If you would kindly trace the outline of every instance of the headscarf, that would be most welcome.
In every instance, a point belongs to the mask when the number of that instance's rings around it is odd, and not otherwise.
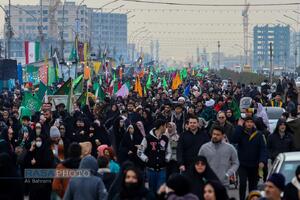
[[[148,191],[145,187],[144,184],[145,184],[143,178],[142,174],[138,168],[134,167],[130,167],[123,171],[123,175],[122,180],[120,191],[120,199],[142,199],[147,195]],[[125,182],[126,176],[126,175],[128,171],[132,171],[136,174],[138,183],[133,183],[129,184]]]
[[[144,138],[146,136],[145,131],[145,129],[143,123],[140,121],[139,120],[136,124],[137,127],[140,131]]]
[[[207,180],[214,180],[219,181],[218,177],[216,175],[211,168],[208,163],[206,157],[202,156],[197,156],[197,157],[194,161],[192,166],[191,164],[191,171],[193,174],[193,175],[203,179],[203,178]],[[195,167],[196,163],[200,162],[200,161],[204,163],[206,167],[204,171],[204,172],[201,173],[201,174],[196,171]]]
[[[81,147],[82,152],[81,155],[82,158],[91,154],[92,149],[92,145],[91,142],[81,142],[83,143],[79,143]]]
[[[170,124],[172,128],[171,127],[171,132],[167,131],[167,136],[168,136],[170,140],[174,141],[178,141],[179,139],[179,135],[177,133],[177,127],[175,123],[173,122],[169,122],[169,124]]]
[[[104,154],[104,149],[105,149],[109,146],[105,144],[104,145],[100,145],[97,149],[97,150],[99,154],[99,156],[103,156]]]
[[[256,115],[257,117],[261,117],[262,118],[264,123],[267,127],[269,130],[269,120],[266,112],[262,104],[261,103],[257,103],[258,106]]]
[[[217,200],[227,200],[229,199],[226,188],[220,183],[216,181],[208,181],[205,185],[205,186],[207,185],[211,185],[213,188],[215,193],[216,199]]]

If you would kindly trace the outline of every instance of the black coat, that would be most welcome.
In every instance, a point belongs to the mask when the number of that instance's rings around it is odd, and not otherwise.
[[[186,167],[190,165],[197,156],[200,149],[202,145],[210,141],[210,138],[206,131],[202,130],[199,129],[197,133],[195,134],[189,131],[184,132],[180,137],[178,142],[177,151],[177,160],[179,165],[185,165]]]
[[[96,140],[99,140],[100,144],[101,145],[105,144],[109,146],[111,145],[110,141],[109,140],[108,134],[104,126],[100,126],[102,127],[95,127],[95,129],[92,136],[88,135],[90,136],[88,138],[92,145],[92,155],[95,157],[97,157],[97,147]],[[89,134],[92,132],[90,131],[88,134]]]
[[[116,194],[114,198],[112,199],[115,200],[154,200],[156,199],[154,194],[147,189],[145,188],[141,189],[139,189],[141,190],[135,193],[137,194],[134,194],[130,193],[129,197],[124,196],[120,193]]]
[[[114,124],[109,130],[108,136],[111,144],[115,153],[117,154],[117,158],[118,156],[118,152],[120,145],[121,141],[123,138],[125,134],[125,129],[124,127],[120,127],[119,123],[122,118],[120,117],[115,120]]]
[[[261,132],[254,129],[251,131],[251,135],[246,133],[244,128],[238,125],[232,138],[232,143],[238,145],[237,149],[238,153],[238,156],[240,163],[241,166],[256,167],[257,167],[260,162],[266,163],[267,161],[267,154],[266,143],[262,133]]]
[[[138,165],[141,164],[140,160],[137,155],[137,147],[134,145],[140,145],[143,139],[143,136],[136,132],[133,135],[132,140],[129,132],[126,132],[120,144],[119,153],[119,158],[120,163],[122,163],[127,160],[128,160]],[[129,154],[129,152],[130,151],[133,153]]]
[[[28,151],[25,157],[25,168],[32,169],[53,169],[55,168],[54,163],[54,156],[49,146],[47,145],[45,140],[44,139],[42,146],[39,148],[37,148],[31,152],[32,151]],[[52,188],[52,179],[30,179],[29,188],[29,199],[32,200],[36,200],[41,199],[50,200]],[[31,161],[33,158],[36,160],[36,164],[32,165]],[[35,183],[32,181],[36,180],[40,181],[39,183]]]
[[[274,134],[269,135],[267,144],[269,156],[272,160],[275,160],[276,156],[280,153],[289,152],[294,150],[294,143],[292,133],[291,135],[288,131],[281,139],[281,136],[276,132],[272,133]]]
[[[220,181],[216,175],[210,167],[207,162],[207,161],[202,160],[202,158],[204,156],[200,156],[197,158],[201,158],[201,159],[196,159],[191,165],[188,171],[185,173],[183,174],[186,176],[190,182],[191,188],[191,193],[195,194],[199,199],[199,200],[203,200],[203,192],[204,186],[207,181],[216,181],[220,183],[221,185]],[[200,160],[206,162],[206,168],[204,172],[200,174],[195,170],[195,164],[197,160]]]
[[[109,190],[112,184],[116,178],[116,174],[115,173],[111,173],[109,169],[108,169],[106,173],[104,170],[100,172],[98,171],[99,172],[99,176],[100,176],[107,190]]]
[[[284,193],[284,199],[287,200],[300,200],[299,192],[300,192],[292,183],[288,183],[285,188]]]
[[[21,177],[20,173],[18,172],[16,167],[13,163],[13,159],[7,153],[1,152],[0,155],[0,164],[1,162],[0,171],[0,199],[3,200],[23,200],[24,198],[24,193],[23,195],[24,189],[24,181]],[[7,179],[2,177],[8,177]]]

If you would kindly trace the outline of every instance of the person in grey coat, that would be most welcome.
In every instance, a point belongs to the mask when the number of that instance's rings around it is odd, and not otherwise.
[[[64,200],[83,200],[81,199],[88,200],[106,200],[107,198],[107,191],[102,180],[99,176],[96,176],[97,171],[98,167],[96,159],[92,156],[86,156],[81,160],[80,164],[79,169],[84,170],[82,169],[89,170],[91,174],[91,176],[87,177],[72,177],[67,188],[67,190],[64,196]]]
[[[223,128],[219,126],[214,126],[212,129],[212,137],[211,141],[205,144],[200,148],[198,156],[199,155],[204,156],[206,157],[208,162],[212,169],[220,180],[224,186],[229,186],[229,177],[233,175],[237,171],[239,166],[239,162],[237,154],[237,152],[233,146],[233,145],[229,144],[224,141],[225,133]]]

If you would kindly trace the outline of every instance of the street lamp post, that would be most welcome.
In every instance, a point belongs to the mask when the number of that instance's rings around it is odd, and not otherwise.
[[[25,12],[27,15],[31,16],[34,20],[38,22],[38,27],[37,25],[38,31],[38,36],[40,43],[40,56],[42,53],[43,41],[44,37],[43,34],[42,17],[42,10],[41,8],[40,20],[36,19],[38,18],[32,14],[27,10],[17,6],[8,4],[10,5],[7,11],[4,7],[0,5],[0,8],[5,12],[7,27],[7,31],[6,35],[8,42],[6,47],[7,55],[4,57],[9,58],[10,58],[10,39],[11,39],[13,34],[11,24],[10,15],[10,8],[13,7]]]
[[[127,19],[127,21],[130,19],[134,18],[136,15],[131,15],[133,16],[129,16]]]
[[[79,10],[81,6],[84,2],[86,0],[82,0],[79,4],[76,10],[76,20],[75,18],[76,24],[76,34],[75,39],[76,37],[75,41],[78,40],[79,34]]]
[[[295,62],[294,73],[296,72],[297,64],[298,47],[298,41],[299,43],[298,37],[299,39],[299,35],[298,31],[295,31],[296,43],[296,47],[294,55],[295,55]],[[299,28],[298,28],[300,23],[299,22],[299,21],[289,16],[285,15],[282,15],[285,17],[296,22],[297,24],[297,30],[299,30]]]
[[[5,21],[6,27],[5,38],[6,42],[5,49],[6,49],[5,58],[11,59],[10,58],[11,40],[13,32],[12,33],[11,20],[11,0],[9,0],[8,9],[9,10],[5,10],[1,5],[1,9],[4,11],[5,15]]]
[[[112,1],[107,3],[100,7],[95,9],[96,13],[99,9],[100,11],[100,24],[99,39],[100,41],[99,44],[100,42],[99,47],[99,52],[101,52],[102,40],[102,20],[103,8],[120,0],[114,0]],[[93,20],[92,18],[91,20]],[[93,18],[93,15],[92,16]]]
[[[144,33],[145,33],[145,36],[143,37],[147,37],[150,33],[151,35],[151,31],[150,31],[146,29],[144,30],[139,32],[133,37],[132,42],[134,45],[134,42],[138,36]],[[138,52],[140,47],[138,42],[136,42],[137,46],[137,50]]]
[[[61,56],[63,62],[64,60],[64,43],[65,45],[64,36],[64,32],[65,16],[65,6],[66,0],[64,0],[63,6],[62,9],[63,14],[62,19],[62,24],[60,32],[61,46]]]
[[[218,41],[218,70],[220,70],[220,50],[221,44],[220,46],[220,41]]]
[[[295,66],[294,67],[295,69],[293,70],[296,70],[297,64],[297,57],[298,51],[297,53],[298,49],[297,51],[298,47],[298,44],[299,40],[297,40],[297,32],[295,28],[289,24],[280,20],[275,20],[278,22],[290,27],[295,33],[294,39],[294,43],[293,41],[295,48],[294,53],[295,59],[294,57],[295,61],[294,59]],[[287,72],[286,69],[285,72]]]
[[[125,6],[124,4],[122,5],[121,5],[111,10],[109,13],[110,14],[119,9]],[[111,39],[111,30],[108,31],[109,35],[108,34],[109,37],[108,39],[109,41],[108,49],[110,49]],[[115,46],[113,44],[115,41],[112,42],[113,50],[115,53]],[[111,15],[108,16],[111,17]]]

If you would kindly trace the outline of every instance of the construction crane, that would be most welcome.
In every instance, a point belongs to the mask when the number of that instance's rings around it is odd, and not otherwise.
[[[56,19],[56,11],[58,7],[61,2],[60,0],[49,0],[49,30],[48,34],[49,32],[49,37],[52,41],[55,38],[57,38],[58,29]]]
[[[242,70],[243,72],[243,67],[246,65],[248,65],[248,37],[249,39],[248,35],[249,19],[249,14],[248,16],[250,4],[247,3],[247,0],[245,0],[245,7],[242,13],[243,19],[243,26],[244,42],[244,58],[245,56],[244,66],[242,66]]]

